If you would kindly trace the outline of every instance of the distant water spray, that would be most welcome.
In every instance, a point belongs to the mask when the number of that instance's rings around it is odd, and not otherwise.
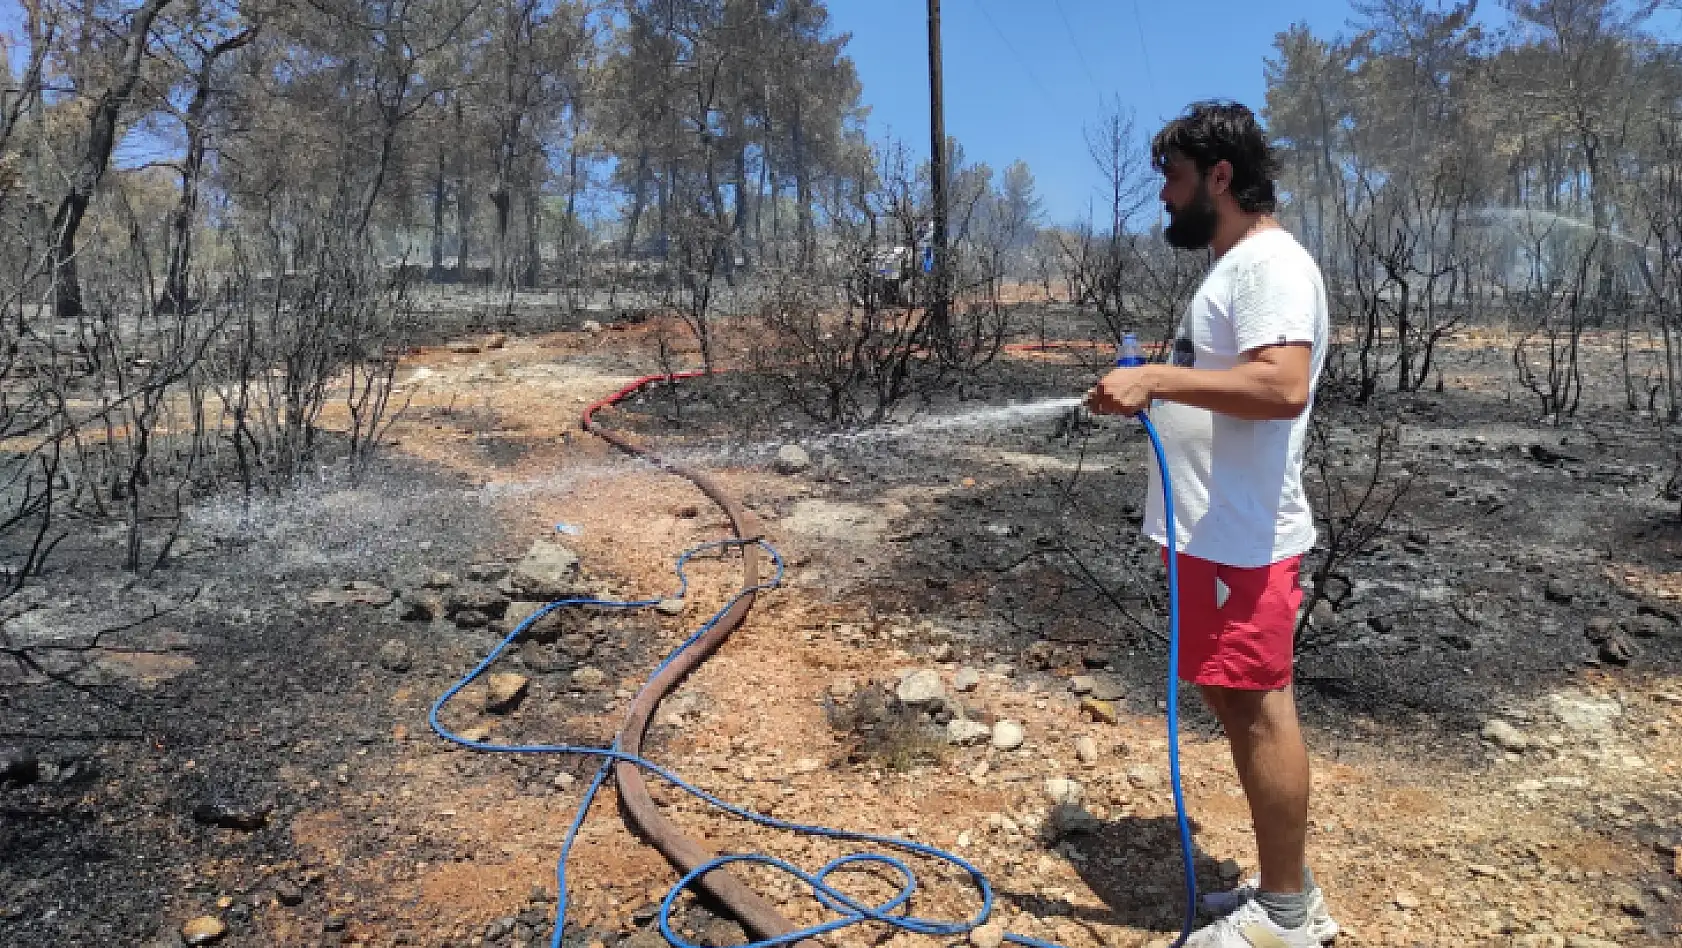
[[[1586,237],[1600,236],[1620,245],[1649,254],[1655,251],[1630,237],[1610,230],[1598,231],[1592,221],[1541,209],[1496,207],[1483,209],[1476,213],[1489,222],[1500,222],[1515,232],[1534,237],[1543,237],[1557,228],[1573,232]]]

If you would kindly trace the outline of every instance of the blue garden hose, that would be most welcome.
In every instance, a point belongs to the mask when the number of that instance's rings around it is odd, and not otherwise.
[[[1164,448],[1157,430],[1146,413],[1137,415],[1150,440],[1161,478],[1164,506],[1168,596],[1169,648],[1167,684],[1167,723],[1172,792],[1181,844],[1186,901],[1181,934],[1173,946],[1178,948],[1188,939],[1194,926],[1198,899],[1191,833],[1183,796],[1179,744],[1179,679],[1180,609],[1177,524],[1174,511],[1172,486]]]
[[[783,860],[759,854],[724,855],[694,869],[677,882],[662,901],[657,918],[660,932],[676,948],[702,948],[683,939],[671,926],[671,914],[680,896],[709,872],[737,863],[773,867],[809,885],[816,901],[838,917],[776,938],[749,943],[745,948],[773,948],[864,923],[874,923],[917,934],[944,937],[959,936],[987,922],[992,912],[993,891],[982,871],[954,853],[900,838],[790,822],[750,811],[708,793],[652,761],[622,751],[617,740],[609,747],[562,745],[502,745],[467,739],[449,730],[440,720],[442,710],[457,694],[488,670],[533,624],[558,609],[582,606],[630,611],[657,605],[662,599],[616,600],[573,598],[550,603],[516,626],[479,664],[432,703],[428,717],[430,727],[442,738],[475,751],[508,754],[565,754],[601,758],[603,762],[585,792],[566,835],[556,866],[557,906],[551,948],[561,948],[567,910],[567,867],[574,843],[595,798],[617,761],[632,764],[718,809],[761,826],[820,837],[864,843],[945,863],[966,873],[980,896],[981,906],[973,918],[955,923],[911,915],[907,907],[917,887],[917,877],[906,861],[879,851],[841,856],[811,874]],[[1186,894],[1185,922],[1174,948],[1183,944],[1193,928],[1197,900],[1192,843],[1181,787],[1178,739],[1178,684],[1179,604],[1176,556],[1168,556],[1170,646],[1167,719],[1172,787],[1182,849]],[[765,540],[728,539],[699,545],[679,555],[675,568],[679,583],[675,598],[682,598],[688,589],[688,561],[703,553],[754,545],[766,551],[777,567],[771,581],[740,590],[655,668],[655,676],[714,627],[739,599],[780,585],[785,568],[779,553]],[[830,884],[830,876],[872,867],[890,870],[899,879],[900,891],[879,906],[866,905]],[[1169,476],[1161,442],[1148,416],[1138,416],[1150,438],[1162,476],[1168,537],[1171,545],[1176,535]],[[1008,933],[1005,940],[1029,948],[1061,948],[1056,944]]]

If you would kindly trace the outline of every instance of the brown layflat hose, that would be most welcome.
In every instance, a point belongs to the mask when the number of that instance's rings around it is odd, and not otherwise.
[[[618,736],[619,747],[628,754],[641,756],[644,734],[658,704],[732,635],[751,612],[760,580],[760,548],[751,542],[741,547],[743,556],[742,595],[704,637],[697,640],[636,693]],[[726,514],[736,539],[757,541],[762,533],[754,516],[707,475],[660,458],[653,450],[622,433],[598,425],[593,418],[597,410],[614,405],[653,384],[703,376],[703,371],[644,376],[589,406],[582,415],[582,428],[625,452],[691,482]],[[681,873],[687,873],[717,856],[686,836],[660,812],[650,795],[641,768],[623,761],[614,764],[614,776],[627,823],[665,856]],[[717,900],[757,939],[772,939],[796,931],[796,926],[728,870],[721,868],[703,875],[698,883]],[[816,939],[798,941],[797,948],[819,948]]]

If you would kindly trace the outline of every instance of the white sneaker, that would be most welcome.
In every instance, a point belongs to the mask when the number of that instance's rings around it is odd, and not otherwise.
[[[1200,901],[1202,908],[1208,915],[1218,917],[1229,915],[1254,898],[1260,887],[1260,879],[1259,875],[1230,890],[1202,894]],[[1340,925],[1330,916],[1322,890],[1316,885],[1307,892],[1307,927],[1319,944],[1332,942],[1341,932]]]
[[[1184,948],[1321,948],[1321,942],[1312,934],[1308,925],[1294,929],[1287,929],[1275,924],[1260,904],[1252,900],[1245,902],[1229,914],[1210,925],[1193,933],[1185,943]]]

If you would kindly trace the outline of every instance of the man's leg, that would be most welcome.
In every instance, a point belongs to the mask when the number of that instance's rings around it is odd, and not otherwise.
[[[1201,693],[1229,736],[1234,763],[1250,807],[1261,872],[1262,891],[1292,895],[1303,891],[1306,831],[1310,783],[1309,763],[1294,704],[1294,690],[1254,691],[1204,686]]]

